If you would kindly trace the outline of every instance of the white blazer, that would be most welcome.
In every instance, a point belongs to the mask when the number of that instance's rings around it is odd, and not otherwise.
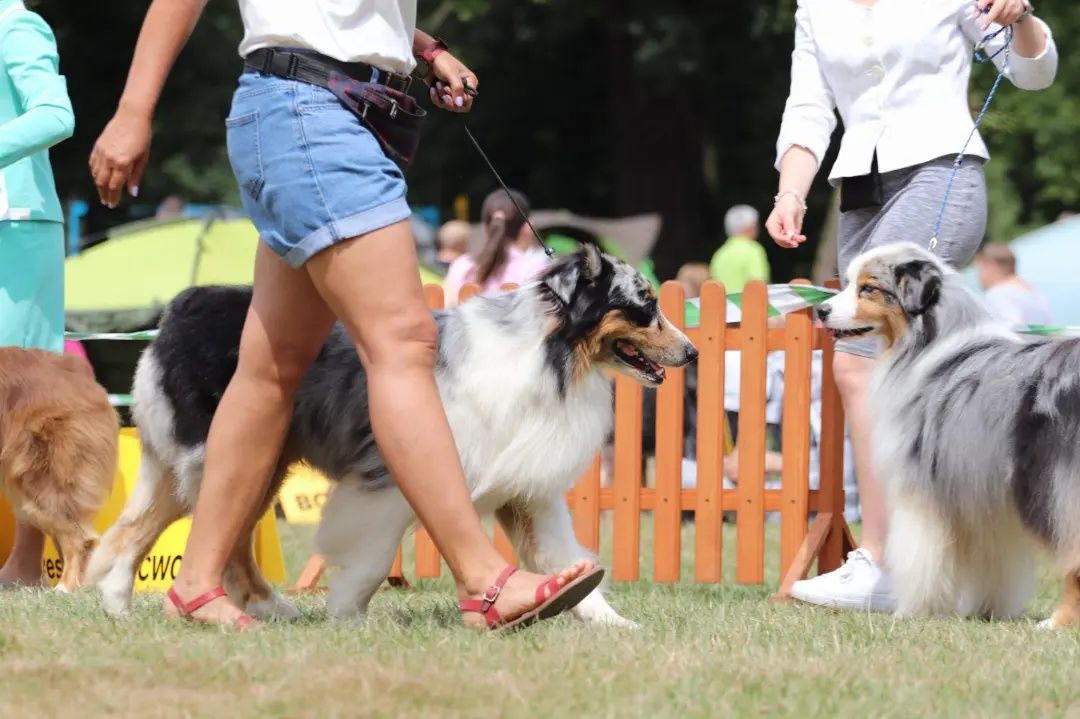
[[[959,152],[974,123],[968,103],[968,86],[973,57],[973,45],[984,36],[972,16],[973,0],[880,0],[870,8],[849,0],[798,0],[790,89],[777,142],[777,169],[784,153],[794,144],[807,148],[821,163],[836,123],[834,109],[838,109],[845,128],[839,154],[828,178],[835,186],[841,178],[868,174],[876,148],[879,172],[893,171]],[[1048,37],[1044,50],[1037,58],[1025,58],[1011,51],[1007,78],[1020,89],[1035,90],[1050,86],[1056,74],[1057,52],[1049,27],[1036,17],[1026,20],[1038,22]],[[967,152],[988,160],[989,155],[981,137],[974,136]],[[1004,32],[984,48],[989,56],[1004,44]],[[999,68],[1005,57],[1003,52],[993,60]]]

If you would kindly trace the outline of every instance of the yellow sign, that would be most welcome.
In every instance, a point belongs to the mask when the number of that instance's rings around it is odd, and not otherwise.
[[[158,539],[136,572],[135,591],[163,591],[170,587],[179,570],[190,529],[190,518],[183,518],[170,525]],[[96,529],[103,533],[118,517],[137,480],[141,454],[141,446],[135,428],[124,428],[120,430],[118,470],[112,493],[93,523]],[[286,576],[274,513],[271,508],[258,523],[255,534],[255,554],[258,564],[269,581],[273,583],[284,583]],[[43,560],[43,570],[50,584],[55,586],[63,569],[62,560],[50,537],[46,542]],[[14,517],[0,496],[0,555],[6,556],[10,550],[14,529]]]
[[[328,498],[332,483],[323,475],[305,464],[298,464],[293,466],[280,491],[279,497],[287,522],[295,524],[318,524],[321,518],[322,509]]]

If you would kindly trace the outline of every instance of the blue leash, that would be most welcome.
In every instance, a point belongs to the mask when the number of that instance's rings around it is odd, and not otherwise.
[[[962,164],[964,155],[969,144],[976,133],[1009,67],[1010,50],[1013,37],[1013,30],[1011,26],[1003,26],[994,32],[984,36],[975,49],[975,61],[984,64],[990,62],[1000,54],[1004,52],[1004,60],[984,103],[974,122],[973,127],[966,140],[961,150],[953,161],[953,165],[939,212],[928,247],[929,251],[934,251],[938,243],[938,239],[952,186],[958,171]],[[982,48],[1001,33],[1005,33],[1005,41],[1001,48],[988,56],[983,53]]]

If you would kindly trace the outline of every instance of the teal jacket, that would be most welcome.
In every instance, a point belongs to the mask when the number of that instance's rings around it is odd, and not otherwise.
[[[0,138],[0,172],[6,192],[6,202],[0,197],[0,209],[9,208],[0,220],[38,220],[63,222],[63,212],[57,196],[47,149],[70,136],[74,133],[74,117],[64,77],[60,74],[57,48],[53,32],[40,16],[24,8],[21,0],[0,0]]]

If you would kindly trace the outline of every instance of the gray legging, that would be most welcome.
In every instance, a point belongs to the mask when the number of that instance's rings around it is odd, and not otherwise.
[[[865,251],[892,243],[908,241],[926,246],[931,238],[952,167],[952,157],[944,157],[910,167],[881,174],[884,205],[841,213],[839,227],[839,272],[843,280],[852,260]],[[986,185],[981,158],[966,156],[952,185],[935,252],[954,268],[962,268],[971,261],[984,236],[987,213]],[[869,358],[877,355],[877,340],[872,337],[837,341],[836,350]]]

